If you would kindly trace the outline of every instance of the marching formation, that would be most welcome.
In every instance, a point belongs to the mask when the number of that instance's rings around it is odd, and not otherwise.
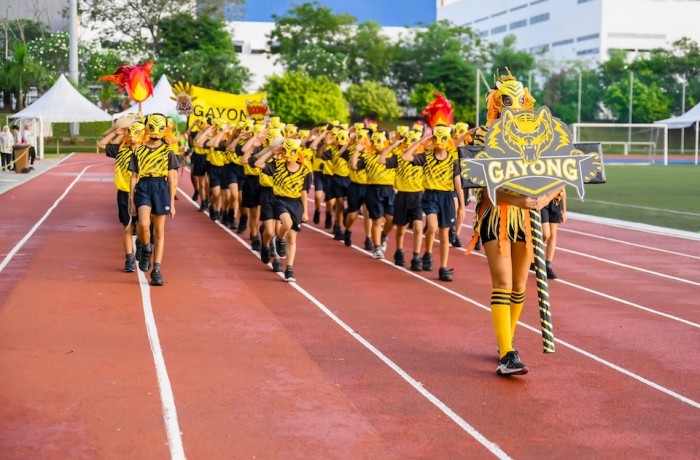
[[[476,201],[474,235],[466,251],[484,248],[492,279],[491,312],[499,354],[498,375],[515,375],[529,372],[513,346],[513,337],[524,300],[529,268],[533,260],[528,211],[544,209],[555,197],[560,204],[563,187],[537,199],[498,190],[497,204],[492,203],[487,194],[463,188],[459,157],[462,146],[483,145],[489,125],[500,116],[502,108],[529,110],[534,102],[527,89],[510,74],[499,76],[487,99],[489,114],[486,124],[470,130],[466,123],[438,123],[431,127],[420,122],[385,132],[372,122],[349,124],[333,121],[305,130],[274,117],[259,119],[248,118],[233,122],[219,119],[199,118],[190,120],[186,133],[178,134],[172,121],[159,113],[117,124],[97,144],[115,159],[115,180],[118,190],[119,218],[124,227],[125,272],[134,272],[136,263],[141,271],[151,270],[151,285],[164,285],[160,267],[163,255],[166,215],[174,217],[178,171],[188,161],[191,165],[191,177],[200,211],[240,234],[247,232],[253,250],[258,251],[263,263],[284,274],[285,281],[296,282],[294,268],[299,230],[309,218],[309,193],[314,200],[313,222],[318,225],[325,213],[325,228],[332,232],[334,239],[352,247],[360,212],[364,216],[363,245],[375,259],[383,259],[393,228],[396,247],[392,262],[412,270],[430,272],[437,266],[437,278],[444,282],[454,281],[454,270],[448,266],[450,247],[462,247],[459,235],[468,202]],[[404,248],[404,238],[409,227],[415,234],[410,248]],[[134,228],[137,236],[135,252],[132,247]],[[437,242],[438,257],[432,256]]]

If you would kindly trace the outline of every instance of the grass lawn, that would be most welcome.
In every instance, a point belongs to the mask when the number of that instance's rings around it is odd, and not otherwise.
[[[634,165],[607,165],[606,170],[607,184],[586,186],[584,201],[580,200],[572,187],[568,191],[567,209],[575,212],[695,232],[700,232],[700,166],[692,165],[671,165],[667,166],[655,165],[644,166]]]

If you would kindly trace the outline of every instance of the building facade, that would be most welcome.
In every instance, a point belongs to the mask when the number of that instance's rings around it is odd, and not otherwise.
[[[631,52],[631,57],[646,53],[655,48],[667,48],[676,40],[687,36],[700,44],[700,28],[697,23],[700,16],[700,0],[503,0],[496,2],[489,0],[457,0],[438,7],[437,20],[447,19],[457,25],[472,27],[484,40],[501,43],[506,35],[515,35],[517,49],[534,53],[543,53],[543,57],[560,64],[569,61],[588,61],[592,64],[607,61],[611,50],[625,50]]]

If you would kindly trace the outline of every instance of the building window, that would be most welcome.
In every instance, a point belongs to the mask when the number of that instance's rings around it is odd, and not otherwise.
[[[546,52],[550,49],[548,43],[543,45],[532,47],[528,51],[532,54],[538,54]]]
[[[563,45],[570,44],[574,42],[574,39],[565,39],[567,40],[562,40],[555,42],[552,43],[552,47],[563,46]]]
[[[477,23],[482,22],[489,19],[488,15],[487,17],[483,17],[474,21],[474,23]]]
[[[590,2],[595,0],[578,0],[578,2],[576,3],[580,4]]]
[[[647,39],[659,39],[666,40],[667,36],[664,34],[657,34],[635,33],[616,33],[608,33],[607,37],[614,38],[624,38]]]
[[[538,4],[543,3],[549,0],[536,0],[531,2],[530,1],[530,6],[532,6]]]
[[[509,11],[511,12],[519,10],[527,7],[529,5],[525,4],[523,4],[518,6],[517,6],[510,9]]]
[[[577,42],[585,41],[599,38],[599,34],[598,33],[594,33],[596,34],[592,34],[583,36],[577,38]]]
[[[484,31],[479,31],[478,34],[479,37],[484,37],[488,36],[488,30],[482,30]]]
[[[583,56],[587,55],[598,54],[599,52],[599,48],[592,48],[590,49],[582,50],[577,52],[577,56]]]
[[[530,25],[534,24],[544,22],[549,20],[549,13],[545,13],[543,14],[537,15],[530,18]]]
[[[492,18],[497,17],[503,15],[504,15],[508,12],[505,10],[502,11],[497,13],[492,14],[491,16]]]
[[[511,31],[512,30],[517,29],[523,27],[525,27],[527,24],[527,20],[524,19],[522,20],[511,23],[509,27]]]
[[[495,27],[491,29],[491,34],[493,35],[505,32],[507,30],[507,26],[505,25],[500,25],[502,26]]]

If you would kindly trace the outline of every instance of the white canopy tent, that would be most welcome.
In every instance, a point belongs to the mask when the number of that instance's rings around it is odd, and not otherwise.
[[[23,110],[8,117],[8,122],[13,119],[17,120],[22,130],[27,121],[38,121],[39,129],[35,131],[39,145],[35,146],[39,159],[44,157],[44,123],[60,123],[83,122],[112,121],[110,115],[98,107],[85,97],[70,83],[63,73],[50,89],[37,100]]]
[[[654,122],[657,124],[663,124],[667,125],[669,129],[684,129],[695,124],[695,164],[698,165],[698,160],[700,132],[700,103],[683,114],[678,116]]]
[[[155,113],[159,113],[170,117],[174,120],[183,120],[176,110],[176,102],[170,97],[173,96],[171,85],[164,74],[153,88],[153,95],[142,102],[140,108],[143,115]],[[136,114],[140,111],[138,102],[122,112],[116,113],[111,117],[117,119],[128,114]]]

